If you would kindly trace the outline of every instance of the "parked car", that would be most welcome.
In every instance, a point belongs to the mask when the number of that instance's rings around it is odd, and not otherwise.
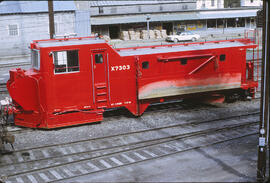
[[[195,41],[199,39],[200,37],[200,35],[192,33],[193,32],[184,31],[186,32],[177,32],[177,34],[175,35],[171,35],[166,38],[166,41],[172,41],[176,43],[176,42],[183,41]]]

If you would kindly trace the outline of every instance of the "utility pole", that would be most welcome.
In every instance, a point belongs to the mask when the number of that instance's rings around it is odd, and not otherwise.
[[[148,13],[146,18],[147,24],[147,29],[148,35],[148,39],[150,39],[150,31],[149,28],[150,30],[149,25],[150,19],[151,19],[149,14]]]
[[[262,45],[263,43],[262,60],[262,66],[261,95],[261,111],[259,129],[259,140],[258,153],[257,174],[257,181],[260,182],[264,182],[265,180],[266,174],[266,165],[267,157],[266,159],[267,150],[267,146],[269,142],[269,139],[267,139],[269,132],[269,90],[269,80],[270,82],[269,75],[270,70],[269,55],[269,48],[270,44],[269,33],[270,26],[269,25],[269,2],[268,0],[264,0],[263,3],[263,16],[264,14],[263,30]],[[268,162],[270,162],[269,159]]]
[[[49,18],[49,25],[50,35],[50,39],[53,39],[55,34],[54,18],[53,2],[53,0],[48,0],[48,4]]]

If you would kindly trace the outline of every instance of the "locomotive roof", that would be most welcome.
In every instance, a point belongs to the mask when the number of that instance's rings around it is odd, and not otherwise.
[[[69,39],[63,40],[65,39],[57,40],[53,40],[41,41],[37,41],[38,46],[41,47],[55,47],[64,46],[81,45],[92,44],[105,43],[105,40],[101,39],[87,38],[88,39],[83,38],[85,39]]]
[[[227,41],[225,42],[221,42],[215,43],[213,42],[201,44],[190,44],[186,46],[184,44],[180,45],[165,46],[155,47],[151,47],[124,49],[119,49],[117,50],[120,55],[120,56],[124,56],[143,55],[151,54],[166,53],[172,52],[187,51],[199,50],[216,49],[220,48],[239,47],[244,47],[254,45],[252,44],[246,44],[239,41],[235,41],[231,42],[232,41]]]

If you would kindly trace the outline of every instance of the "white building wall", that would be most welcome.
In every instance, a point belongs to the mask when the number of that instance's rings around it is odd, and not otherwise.
[[[198,9],[211,9],[224,8],[224,0],[197,0],[196,7]]]
[[[263,2],[262,0],[241,0],[241,6],[244,6],[242,7],[247,6],[262,6]]]
[[[0,18],[1,23],[0,28],[0,43],[1,41],[0,57],[11,56],[26,55],[30,53],[28,48],[32,40],[47,39],[49,38],[49,21],[48,14],[44,13],[37,14],[30,14],[8,15],[1,15]],[[74,13],[70,13],[64,12],[66,13],[55,13],[56,33],[62,35],[66,33],[75,33],[75,22],[74,24],[75,18]],[[18,35],[9,35],[9,26],[9,25],[18,24]]]

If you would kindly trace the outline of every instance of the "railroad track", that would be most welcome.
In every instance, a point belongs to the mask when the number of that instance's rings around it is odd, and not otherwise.
[[[6,83],[1,83],[0,86],[0,93],[8,93],[6,86]]]
[[[21,150],[16,152],[11,156],[6,155],[1,157],[0,172],[8,177],[7,183],[12,182],[52,182],[61,181],[80,176],[123,166],[127,166],[132,164],[149,160],[156,159],[209,145],[256,134],[258,132],[257,125],[258,112],[253,113],[240,116],[232,116],[227,118],[173,125],[151,129],[143,130],[122,134],[80,141]]]
[[[166,112],[166,111],[170,112],[180,110],[183,112],[193,112],[205,110],[209,110],[209,104],[199,103],[182,102],[184,101],[182,100],[179,100],[175,101],[170,101],[161,103],[151,104],[144,113],[145,114],[155,112]],[[133,116],[131,118],[135,118],[127,109],[123,108],[114,108],[107,111],[105,111],[103,115],[104,117],[103,121],[100,123],[113,121],[113,119],[119,119],[120,116],[125,117]],[[37,129],[25,128],[17,127],[12,123],[11,122],[9,126],[8,124],[8,131],[13,135],[25,133],[33,132]],[[261,96],[255,98],[251,100],[259,100]],[[43,129],[38,129],[41,130]]]

